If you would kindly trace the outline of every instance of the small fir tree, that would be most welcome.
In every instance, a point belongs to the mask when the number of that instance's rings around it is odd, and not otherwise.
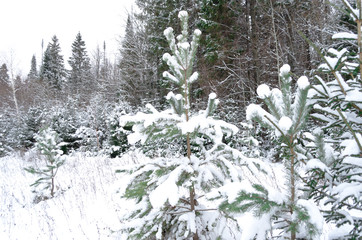
[[[241,167],[236,162],[248,165],[255,170],[255,165],[262,166],[263,162],[251,166],[252,160],[245,157],[238,151],[225,144],[224,140],[239,131],[235,126],[212,117],[218,103],[215,93],[210,94],[206,110],[195,113],[190,109],[190,86],[198,79],[198,73],[192,71],[201,31],[194,30],[191,43],[188,42],[188,13],[182,10],[178,15],[181,22],[181,34],[175,39],[172,28],[167,28],[164,32],[170,47],[172,54],[166,53],[163,57],[171,71],[162,73],[164,77],[178,86],[179,94],[169,93],[166,98],[170,104],[170,108],[163,111],[156,110],[152,105],[148,104],[149,113],[138,112],[135,116],[124,115],[119,119],[123,126],[132,126],[133,133],[128,136],[128,141],[133,144],[139,141],[143,144],[153,142],[163,141],[172,144],[175,140],[184,139],[185,147],[178,152],[173,152],[171,157],[156,157],[148,162],[144,162],[127,169],[119,170],[130,177],[125,188],[121,190],[122,198],[132,201],[132,207],[124,217],[124,224],[122,230],[131,239],[146,239],[153,237],[160,239],[239,239],[240,233],[235,222],[228,218],[215,208],[219,199],[213,198],[206,199],[205,195],[228,182],[239,182],[241,178]]]
[[[43,130],[35,137],[37,142],[36,147],[45,158],[46,163],[44,168],[35,168],[33,167],[25,168],[25,170],[33,174],[39,175],[41,177],[35,181],[31,186],[36,188],[41,185],[44,186],[42,190],[49,189],[51,197],[54,197],[55,191],[55,177],[58,171],[59,167],[63,165],[65,161],[64,157],[62,156],[63,152],[60,149],[63,144],[59,140],[59,138],[56,132],[48,128]]]
[[[261,225],[265,225],[265,221],[271,223],[265,230],[270,233],[274,227],[282,231],[281,237],[291,239],[316,237],[322,232],[323,220],[316,205],[312,202],[305,199],[301,190],[301,173],[303,172],[304,164],[307,158],[307,153],[300,143],[303,131],[302,130],[307,122],[309,107],[307,96],[310,88],[308,79],[304,76],[297,81],[297,88],[295,94],[292,94],[292,80],[289,65],[284,65],[280,70],[281,86],[281,90],[275,88],[271,91],[268,86],[264,84],[260,85],[257,90],[259,97],[263,100],[269,111],[264,110],[261,106],[253,104],[249,105],[247,109],[247,120],[255,120],[265,127],[271,129],[279,140],[280,148],[282,152],[283,167],[286,181],[273,189],[265,183],[261,184],[253,184],[249,187],[244,186],[239,192],[237,197],[231,201],[224,201],[220,206],[221,209],[229,213],[244,213],[249,211],[253,211]],[[266,233],[258,232],[258,239],[262,239]]]

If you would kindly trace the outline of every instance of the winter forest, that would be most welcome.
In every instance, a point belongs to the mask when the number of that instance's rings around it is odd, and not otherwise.
[[[30,72],[25,76],[17,75],[11,60],[0,64],[0,239],[191,239],[195,240],[238,239],[362,239],[362,9],[361,0],[136,0],[134,10],[128,14],[125,32],[119,44],[119,58],[110,62],[106,44],[96,49],[88,49],[80,31],[75,37],[69,59],[63,59],[62,44],[56,35],[44,47],[42,58],[29,57]]]

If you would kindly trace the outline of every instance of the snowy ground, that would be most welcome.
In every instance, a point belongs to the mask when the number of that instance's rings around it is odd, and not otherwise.
[[[118,217],[127,210],[127,203],[121,201],[117,191],[126,179],[120,174],[114,171],[121,166],[143,161],[144,156],[140,154],[129,154],[120,159],[112,159],[105,157],[89,157],[79,154],[67,157],[66,163],[60,168],[56,178],[57,193],[54,198],[34,203],[35,196],[30,185],[38,178],[23,169],[41,163],[37,154],[33,152],[29,152],[22,156],[16,155],[0,158],[0,239],[18,240],[49,239],[75,239],[80,240],[85,239],[89,240],[96,239],[126,239],[117,232],[121,225]],[[322,239],[338,239],[343,231],[332,226],[325,225]]]
[[[122,176],[115,173],[115,169],[125,163],[118,159],[111,159],[104,157],[86,157],[79,155],[68,157],[65,164],[60,168],[56,178],[57,193],[54,198],[34,203],[35,196],[30,185],[38,178],[22,169],[40,161],[35,153],[30,152],[21,157],[17,155],[1,158],[0,159],[0,239],[107,239],[117,239],[122,238],[111,233],[118,229],[120,224],[118,216],[120,212],[120,205],[119,195],[115,194]]]

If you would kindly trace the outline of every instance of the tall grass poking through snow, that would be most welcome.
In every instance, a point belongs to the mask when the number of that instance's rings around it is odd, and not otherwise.
[[[119,180],[120,174],[115,175],[115,168],[122,164],[120,159],[111,159],[104,157],[85,157],[81,155],[68,156],[66,162],[59,170],[56,181],[57,192],[54,198],[34,203],[35,195],[29,185],[37,178],[23,169],[36,164],[39,158],[35,152],[28,152],[23,157],[16,155],[0,158],[0,239],[114,239],[110,232],[118,229],[120,223],[117,215],[120,207],[115,205],[118,201],[113,198],[115,192],[114,183]]]

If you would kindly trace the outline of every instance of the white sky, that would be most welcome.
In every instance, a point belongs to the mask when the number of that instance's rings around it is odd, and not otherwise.
[[[112,59],[118,52],[118,41],[123,34],[128,10],[129,12],[135,0],[0,0],[0,64],[9,61],[11,54],[14,58],[13,65],[15,70],[26,76],[30,69],[32,54],[36,55],[38,68],[41,62],[41,43],[44,38],[44,50],[55,34],[58,38],[66,66],[69,57],[71,53],[71,45],[75,39],[77,33],[80,32],[86,44],[89,57],[98,45],[103,48],[103,41],[106,41],[108,55]]]

